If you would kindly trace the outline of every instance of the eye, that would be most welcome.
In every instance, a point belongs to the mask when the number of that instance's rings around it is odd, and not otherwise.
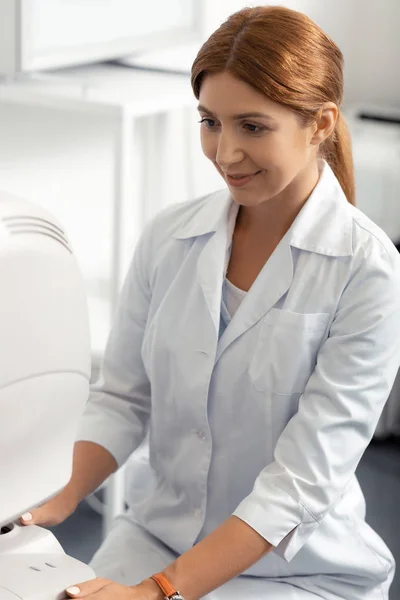
[[[253,124],[251,123],[245,123],[244,126],[245,129],[251,133],[257,134],[262,133],[267,130],[267,127]]]
[[[216,125],[216,121],[213,119],[207,117],[203,117],[199,122],[199,123],[204,125],[207,129],[213,129]]]

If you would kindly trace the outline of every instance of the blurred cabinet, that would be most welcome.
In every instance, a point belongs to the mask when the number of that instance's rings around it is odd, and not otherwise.
[[[12,74],[100,61],[124,56],[187,41],[200,40],[204,24],[204,0],[170,0],[167,4],[161,0],[150,0],[146,3],[139,0],[102,0],[98,3],[91,0],[0,0],[0,73]]]

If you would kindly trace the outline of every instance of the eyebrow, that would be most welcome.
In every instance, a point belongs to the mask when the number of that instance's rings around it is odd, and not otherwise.
[[[271,120],[276,120],[271,116],[264,113],[258,112],[248,112],[246,113],[241,113],[233,116],[233,119],[238,120],[242,119],[255,117],[256,118],[263,118]],[[212,112],[204,106],[200,104],[197,108],[198,108],[198,111],[204,112],[212,116],[215,116]]]

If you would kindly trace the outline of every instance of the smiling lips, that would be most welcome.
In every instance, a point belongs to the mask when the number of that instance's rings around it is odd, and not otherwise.
[[[245,185],[254,179],[256,175],[257,175],[262,171],[258,171],[258,172],[251,174],[234,174],[236,175],[226,173],[225,175],[227,183],[232,186],[235,187],[241,187]]]

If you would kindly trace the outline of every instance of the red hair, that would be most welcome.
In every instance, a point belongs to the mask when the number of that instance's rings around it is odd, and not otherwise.
[[[301,126],[307,126],[315,120],[323,103],[329,101],[334,102],[340,109],[343,99],[343,55],[335,43],[309,18],[300,12],[277,6],[266,6],[244,9],[231,15],[209,38],[201,48],[192,66],[191,81],[194,94],[198,99],[202,82],[206,75],[228,71],[274,101],[286,106],[295,112]],[[320,145],[320,154],[331,166],[349,202],[355,205],[355,194],[354,173],[350,138],[344,116],[340,112],[333,134]]]

